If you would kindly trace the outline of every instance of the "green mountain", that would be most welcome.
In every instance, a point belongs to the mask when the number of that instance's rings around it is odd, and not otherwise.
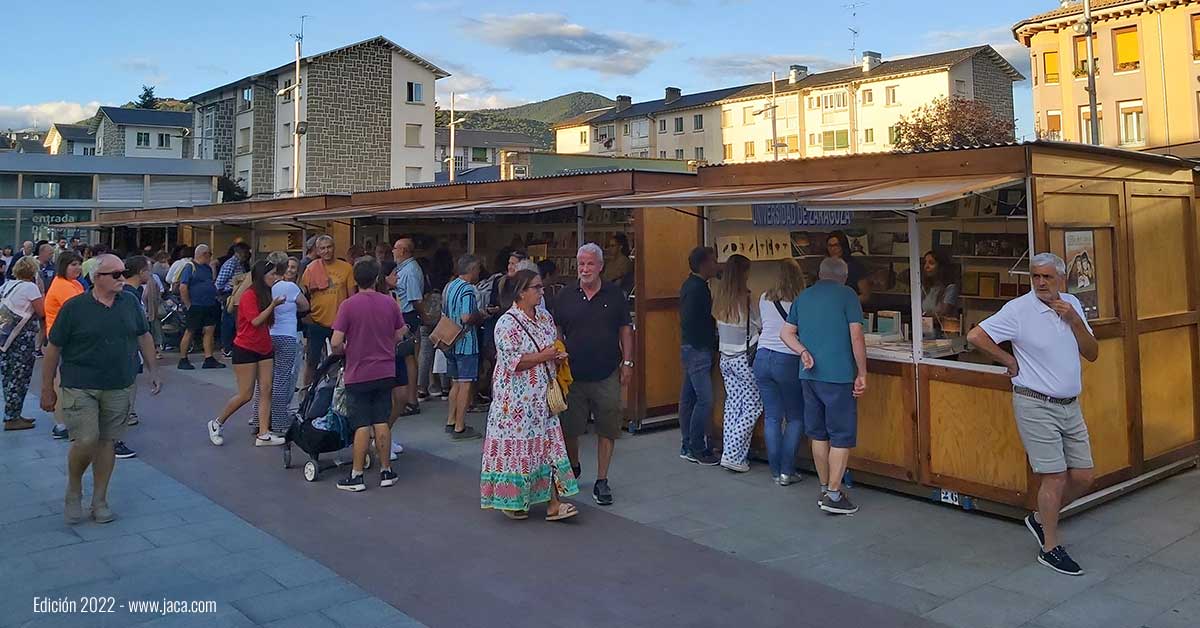
[[[519,132],[538,140],[541,148],[548,149],[553,146],[554,134],[551,125],[590,110],[612,105],[613,101],[598,94],[587,92],[575,92],[550,99],[506,108],[456,112],[464,121],[459,128]],[[437,110],[436,126],[447,126],[450,120],[448,111]]]

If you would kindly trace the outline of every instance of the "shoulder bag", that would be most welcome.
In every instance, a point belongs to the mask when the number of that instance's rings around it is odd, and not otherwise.
[[[542,364],[546,369],[549,381],[547,393],[547,404],[551,415],[558,415],[567,410],[567,404],[561,388],[553,371],[551,371],[547,362]],[[512,317],[522,329],[529,337],[538,351],[543,350],[531,333],[519,319],[511,311],[507,314]]]
[[[32,313],[23,317],[15,313],[10,307],[8,303],[9,298],[18,286],[26,282],[14,279],[0,297],[0,350],[5,353],[33,317]]]
[[[445,314],[447,308],[443,308],[443,312],[438,322],[428,336],[436,349],[449,352],[464,333],[465,327]],[[447,303],[449,285],[443,292],[443,303]]]

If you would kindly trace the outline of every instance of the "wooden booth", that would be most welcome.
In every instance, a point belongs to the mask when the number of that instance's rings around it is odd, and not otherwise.
[[[655,224],[639,233],[640,358],[652,374],[651,404],[664,409],[679,395],[677,290],[687,274],[685,251],[702,241],[717,248],[720,260],[735,252],[752,259],[751,291],[758,293],[775,281],[780,259],[795,259],[813,280],[831,231],[843,231],[866,280],[861,286],[868,338],[868,391],[859,403],[859,439],[851,463],[857,481],[931,497],[942,502],[1019,516],[1036,505],[1036,479],[1030,470],[1012,417],[1010,379],[964,339],[968,330],[1028,289],[1028,251],[1053,251],[1066,260],[1069,274],[1063,290],[1080,298],[1101,347],[1097,363],[1084,362],[1082,408],[1090,431],[1097,479],[1091,493],[1068,508],[1071,513],[1195,464],[1200,450],[1200,259],[1197,248],[1200,236],[1191,163],[1170,157],[1074,144],[1037,143],[907,154],[882,154],[709,167],[700,169],[698,187],[603,200],[600,206],[633,208],[638,216],[659,208]],[[956,284],[958,297],[944,307],[929,292],[946,293],[921,270],[928,252],[947,267],[940,284]],[[714,434],[720,437],[720,404],[714,411]]]

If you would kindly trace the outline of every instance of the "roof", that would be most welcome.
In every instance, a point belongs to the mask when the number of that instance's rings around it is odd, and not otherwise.
[[[193,114],[189,112],[183,112],[151,109],[126,108],[106,106],[101,106],[98,111],[115,124],[183,128],[191,128],[193,124]]]
[[[450,76],[448,72],[383,36],[377,36],[357,42],[308,56],[302,57],[301,61],[307,64],[326,56],[360,46],[375,44],[381,44],[397,52],[406,58],[432,72],[436,78],[444,78]],[[290,69],[294,66],[294,60],[275,68],[254,74],[245,77],[217,87],[206,90],[190,97],[189,100],[196,100],[210,93],[226,89],[247,81],[252,81],[266,75],[273,74]]]
[[[222,162],[215,160],[144,158],[132,157],[32,154],[26,153],[7,152],[0,154],[0,172],[19,173],[135,175],[216,176],[223,174]]]
[[[805,89],[810,89],[864,80],[871,80],[891,76],[951,67],[983,53],[1013,81],[1019,81],[1025,78],[1014,67],[989,45],[981,45],[967,48],[884,61],[868,72],[863,72],[861,65],[813,74],[793,84],[786,79],[775,81],[776,94]],[[728,97],[728,100],[766,96],[771,93],[773,85],[769,82],[754,85]]]
[[[52,131],[56,131],[64,141],[86,142],[91,141],[95,142],[95,137],[90,131],[88,125],[83,125],[60,123],[53,123],[51,129]]]
[[[500,165],[464,169],[456,171],[455,183],[468,182],[474,182],[497,181],[501,179],[500,174]],[[448,169],[435,173],[435,179],[432,184],[446,184],[450,183]],[[431,184],[417,184],[414,187],[429,185]]]
[[[590,110],[551,125],[552,129],[566,128],[585,124],[615,108],[611,106]]]
[[[649,116],[670,111],[704,106],[728,97],[751,86],[743,85],[689,94],[684,94],[679,98],[668,103],[664,99],[635,103],[620,111],[613,109],[590,121],[594,124],[645,116]]]
[[[1083,7],[1081,2],[1075,2],[1058,8],[1035,15],[1025,19],[1018,23],[1018,25],[1073,15],[1078,13],[1082,13]],[[1144,5],[1143,0],[1092,0],[1091,9],[1094,12],[1098,10],[1120,5],[1125,4],[1131,4]]]
[[[48,153],[48,149],[43,144],[41,140],[21,138],[16,141],[16,152],[24,154],[44,154]]]
[[[523,133],[492,130],[462,129],[456,129],[455,138],[457,146],[498,148],[519,147],[533,147],[540,146],[540,142]],[[435,132],[435,146],[449,145],[449,129],[445,127],[436,127]]]

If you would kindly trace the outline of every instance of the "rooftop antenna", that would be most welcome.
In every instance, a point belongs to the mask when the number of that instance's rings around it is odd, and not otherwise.
[[[848,29],[851,34],[851,45],[849,49],[851,60],[851,65],[858,64],[857,49],[857,41],[860,31],[858,24],[857,15],[858,9],[867,6],[868,2],[863,1],[861,2],[854,2],[843,5],[843,8],[851,12],[851,23]]]

